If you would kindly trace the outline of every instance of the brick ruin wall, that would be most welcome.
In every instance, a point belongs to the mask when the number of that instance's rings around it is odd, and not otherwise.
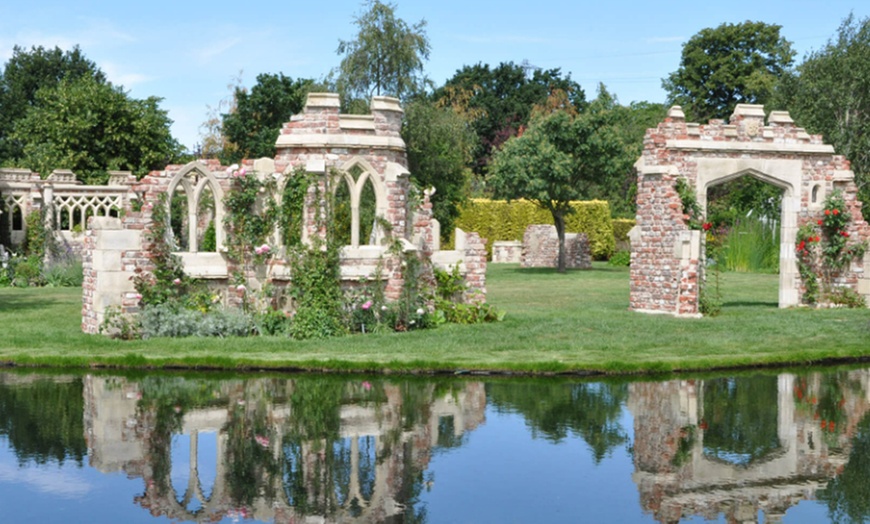
[[[433,217],[427,192],[418,208],[410,209],[409,197],[411,190],[404,143],[400,136],[402,110],[395,98],[373,97],[370,115],[340,115],[338,95],[311,93],[308,98],[304,111],[282,127],[276,146],[276,158],[247,161],[242,165],[249,171],[277,178],[279,189],[298,167],[317,175],[321,195],[327,190],[327,179],[338,173],[342,180],[350,178],[356,192],[369,178],[375,189],[378,215],[384,218],[405,250],[446,269],[459,265],[468,287],[467,300],[478,302],[485,300],[486,242],[478,234],[458,232],[463,237],[454,251],[440,251],[438,241],[439,224]],[[211,187],[215,198],[218,251],[211,253],[180,253],[187,273],[194,277],[206,279],[228,304],[241,302],[239,291],[231,284],[230,275],[240,269],[226,254],[221,221],[223,211],[221,197],[232,189],[232,170],[211,159],[174,166],[149,174],[131,188],[145,203],[138,212],[127,206],[121,218],[92,219],[84,241],[83,332],[97,333],[109,306],[118,306],[122,313],[138,313],[139,298],[132,286],[132,276],[152,270],[147,239],[151,229],[153,208],[160,194],[173,191],[186,179],[187,190],[197,192],[205,185]],[[387,299],[398,299],[404,282],[404,267],[400,258],[387,252],[385,238],[379,238],[378,245],[367,245],[369,239],[360,239],[356,228],[351,246],[344,247],[342,258],[342,279],[348,286],[364,277],[371,278],[381,271]],[[308,240],[325,235],[316,214],[323,203],[314,200],[318,192],[311,187],[305,201],[302,239]],[[245,275],[257,286],[268,280],[279,286],[287,285],[292,276],[282,257],[276,255],[265,273],[258,272]],[[348,171],[362,172],[355,181]],[[431,279],[431,269],[421,277]]]
[[[521,257],[521,267],[527,268],[534,267],[544,267],[553,268],[558,267],[559,242],[555,226],[551,225],[529,225],[524,232]],[[583,233],[569,233],[565,232],[565,243],[566,269],[591,269],[591,250],[587,235]]]
[[[820,219],[825,196],[836,190],[842,191],[851,220],[848,232],[855,243],[870,239],[870,226],[863,220],[853,173],[849,169],[849,162],[815,136],[796,126],[786,111],[771,111],[766,126],[763,106],[738,105],[728,124],[716,119],[705,125],[687,122],[679,106],[672,107],[665,121],[646,133],[642,157],[638,161],[637,225],[631,232],[631,277],[630,310],[673,314],[679,316],[699,316],[699,287],[704,277],[702,233],[689,228],[676,187],[677,180],[682,177],[695,189],[699,203],[706,205],[706,188],[747,174],[783,188],[780,300],[781,308],[801,304],[803,288],[796,268],[794,242],[797,228]],[[870,298],[870,281],[864,270],[869,263],[866,255],[863,260],[855,260],[835,283]]]

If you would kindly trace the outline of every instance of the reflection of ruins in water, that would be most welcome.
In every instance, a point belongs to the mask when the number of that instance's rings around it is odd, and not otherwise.
[[[640,493],[641,507],[661,522],[674,522],[694,516],[715,520],[722,513],[727,522],[757,522],[761,513],[764,522],[779,522],[787,510],[803,500],[815,500],[818,494],[846,465],[858,424],[870,408],[870,372],[863,370],[826,375],[815,373],[801,377],[789,374],[731,379],[689,380],[635,383],[630,385],[628,406],[634,417],[634,479]],[[735,414],[742,406],[729,407],[729,403],[741,404],[740,388],[744,388],[743,404],[751,404],[756,410],[751,413]]]
[[[146,490],[135,501],[153,514],[179,521],[212,521],[235,516],[275,522],[372,522],[416,520],[413,505],[420,490],[428,487],[423,477],[434,449],[459,445],[464,434],[484,422],[486,397],[483,383],[471,382],[455,383],[445,391],[438,391],[434,384],[417,384],[407,387],[390,383],[335,383],[327,388],[309,387],[296,380],[195,381],[185,394],[170,387],[150,388],[146,382],[88,375],[85,380],[85,424],[91,465],[102,472],[124,471],[129,477],[142,477]],[[187,486],[173,486],[172,478],[183,476],[172,470],[171,445],[173,438],[189,442],[190,459]],[[216,433],[217,452],[212,465],[199,467],[203,458],[198,446],[201,434]],[[216,468],[213,486],[204,486],[199,470]],[[305,404],[294,404],[294,397],[307,396]],[[166,394],[152,399],[154,388]]]

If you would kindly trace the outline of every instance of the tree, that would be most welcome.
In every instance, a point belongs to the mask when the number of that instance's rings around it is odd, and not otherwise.
[[[586,111],[574,116],[564,108],[547,113],[542,111],[535,114],[526,130],[520,135],[510,139],[494,154],[490,169],[490,179],[496,197],[510,199],[526,198],[552,214],[559,241],[558,272],[565,272],[565,217],[574,210],[569,202],[581,198],[606,179],[623,168],[615,160],[626,158],[625,145],[612,126],[603,125],[599,113]]]
[[[409,168],[413,181],[422,189],[433,187],[437,190],[432,197],[433,215],[441,224],[442,237],[448,235],[459,212],[459,206],[465,201],[470,174],[468,167],[476,141],[476,137],[467,120],[449,107],[441,107],[427,98],[417,98],[406,104],[402,133],[407,146]]]
[[[812,133],[821,134],[838,152],[848,158],[855,173],[861,199],[865,202],[864,211],[865,219],[870,217],[870,174],[870,17],[859,21],[850,14],[841,24],[836,35],[823,49],[810,53],[796,71],[784,77],[777,94],[777,106],[788,109],[795,121]]]
[[[738,24],[725,23],[715,28],[703,29],[684,44],[679,68],[663,80],[662,84],[669,97],[669,102],[681,105],[690,119],[701,122],[716,118],[728,119],[738,103],[764,104],[769,100],[779,79],[792,64],[795,53],[787,40],[780,35],[781,26],[759,22],[746,21]]]
[[[435,93],[436,98],[443,103],[455,105],[459,94],[459,104],[473,114],[472,126],[480,141],[474,156],[473,170],[480,176],[484,173],[494,150],[498,149],[509,138],[516,135],[520,128],[528,124],[532,109],[535,105],[544,103],[553,90],[560,90],[566,93],[572,105],[581,110],[585,104],[585,94],[581,87],[570,78],[570,74],[564,77],[559,69],[542,70],[536,69],[530,76],[523,66],[508,62],[493,68],[483,64],[463,67]]]
[[[140,176],[171,163],[181,153],[181,146],[171,135],[169,128],[171,122],[165,110],[159,108],[159,98],[151,97],[144,100],[132,99],[120,88],[104,83],[93,77],[65,78],[57,85],[41,89],[37,92],[34,104],[16,124],[11,137],[23,144],[22,164],[28,168],[46,175],[55,169],[72,169],[85,183],[104,183],[107,179],[107,170],[129,170]]]
[[[275,146],[282,124],[289,121],[290,117],[302,111],[304,107],[307,95],[314,81],[309,79],[294,79],[280,74],[261,74],[257,76],[257,82],[249,92],[238,86],[234,89],[235,109],[222,115],[222,130],[225,137],[233,146],[229,152],[225,151],[221,159],[226,163],[233,163],[245,158],[273,157],[275,152]]]
[[[22,156],[24,144],[10,137],[17,121],[25,116],[29,108],[35,104],[37,91],[55,86],[65,79],[74,79],[82,77],[91,77],[98,83],[105,83],[105,76],[94,63],[86,59],[78,47],[66,52],[57,47],[48,51],[42,47],[33,47],[29,51],[15,45],[11,56],[0,76],[0,163],[9,163]]]
[[[429,41],[425,31],[426,21],[422,20],[411,26],[401,19],[395,17],[395,5],[372,0],[367,3],[368,10],[355,18],[354,23],[359,29],[355,40],[346,41],[340,40],[337,53],[344,56],[339,67],[338,87],[346,99],[355,98],[369,99],[373,95],[387,95],[403,98],[422,91],[428,83],[423,74],[423,60],[428,60],[430,49]]]

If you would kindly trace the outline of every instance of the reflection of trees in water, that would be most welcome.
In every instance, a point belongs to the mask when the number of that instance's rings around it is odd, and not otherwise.
[[[747,465],[770,458],[771,454],[781,449],[778,428],[778,380],[776,376],[748,376],[737,378],[708,379],[703,382],[703,398],[704,453],[709,456],[738,465]]]
[[[858,426],[856,434],[851,442],[852,448],[848,462],[841,473],[829,482],[826,488],[818,493],[818,499],[827,503],[831,520],[835,522],[866,522],[870,517],[870,415],[866,415]]]
[[[9,377],[12,384],[0,383],[0,435],[6,436],[20,463],[31,461],[41,464],[54,460],[62,464],[68,459],[74,460],[81,466],[87,451],[83,421],[83,382],[78,377],[62,383],[46,378],[37,378],[32,381],[25,382],[14,380],[19,376],[10,374],[2,377]]]
[[[488,401],[498,410],[522,414],[535,437],[540,436],[558,442],[566,438],[570,432],[581,437],[590,446],[594,461],[598,463],[615,448],[627,442],[629,436],[619,422],[623,406],[628,396],[628,384],[609,382],[585,383],[538,381],[525,381],[521,383],[495,383],[487,384]]]

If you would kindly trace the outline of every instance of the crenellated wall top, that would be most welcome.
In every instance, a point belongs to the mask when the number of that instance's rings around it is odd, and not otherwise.
[[[373,97],[370,105],[372,113],[365,115],[349,115],[340,113],[340,101],[338,93],[309,93],[303,112],[293,116],[289,122],[285,123],[276,142],[279,157],[282,149],[307,148],[381,149],[405,151],[405,144],[400,135],[403,110],[398,99],[389,97]]]
[[[823,143],[821,135],[811,135],[803,128],[797,126],[787,111],[773,111],[766,117],[763,105],[745,104],[738,104],[727,124],[723,120],[715,119],[706,124],[688,123],[680,105],[670,108],[664,121],[655,128],[648,130],[645,140],[645,149],[649,151],[663,146],[667,149],[697,151],[762,153],[808,155],[830,155],[834,153],[834,147]],[[645,163],[649,164],[654,163],[654,159],[645,157]]]

